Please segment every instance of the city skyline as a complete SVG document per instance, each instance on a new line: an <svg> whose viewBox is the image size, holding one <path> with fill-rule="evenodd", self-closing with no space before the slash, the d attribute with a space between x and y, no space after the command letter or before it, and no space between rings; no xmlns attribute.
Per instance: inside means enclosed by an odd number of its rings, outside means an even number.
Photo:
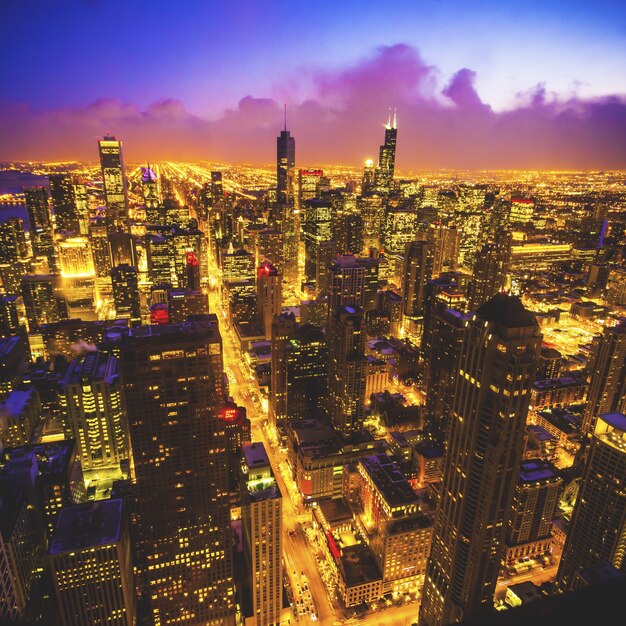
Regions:
<svg viewBox="0 0 626 626"><path fill-rule="evenodd" d="M388 107L397 108L403 139L398 146L398 169L442 168L579 169L618 169L626 167L623 136L626 120L626 47L624 43L625 9L619 2L601 2L602 8L579 2L565 6L484 2L470 9L453 0L444 3L399 1L361 11L350 1L332 9L332 20L321 21L325 2L299 16L290 2L274 2L262 7L243 1L227 11L219 6L192 4L183 15L157 2L141 15L134 6L122 13L120 3L72 2L51 12L43 3L28 15L30 28L49 28L57 35L46 41L46 62L41 66L42 45L36 40L26 47L17 45L20 29L10 29L0 48L0 75L8 88L0 103L0 160L67 160L91 158L90 142L107 133L125 137L129 160L210 160L239 163L268 163L272 161L271 141L282 124L284 103L289 107L289 128L298 137L301 163L357 164L376 155L371 151L377 124L385 122ZM114 24L111 37L87 37L96 24ZM25 18L24 8L10 7L6 23L19 25ZM166 36L169 46L152 46L150 33ZM80 46L80 55L65 43L63 35ZM28 68L41 67L37 80L31 80ZM271 41L261 41L262 32L272 32ZM133 28L133 20L142 20L143 29Z"/></svg>

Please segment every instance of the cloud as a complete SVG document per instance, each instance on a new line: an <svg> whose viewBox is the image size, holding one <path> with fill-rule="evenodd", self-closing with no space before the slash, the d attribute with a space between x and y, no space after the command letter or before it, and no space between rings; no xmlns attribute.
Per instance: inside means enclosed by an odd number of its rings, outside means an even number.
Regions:
<svg viewBox="0 0 626 626"><path fill-rule="evenodd" d="M459 69L442 88L440 70L424 62L415 48L400 44L380 47L352 66L332 70L306 69L301 78L310 82L309 99L289 103L289 126L297 140L297 163L304 165L343 163L358 166L365 157L375 158L389 107L398 108L398 170L431 168L626 169L626 97L619 95L590 100L548 94L542 85L519 96L515 108L498 112L483 102L475 87L476 73L468 68ZM0 160L35 160L40 159L97 160L96 139L109 132L124 140L127 160L209 160L238 163L271 163L275 157L275 139L282 126L283 100L290 100L283 91L280 99L246 96L216 120L207 120L188 112L180 99L161 99L143 110L133 104L103 98L84 107L37 111L16 103L0 104ZM304 92L297 76L286 82L296 94Z"/></svg>

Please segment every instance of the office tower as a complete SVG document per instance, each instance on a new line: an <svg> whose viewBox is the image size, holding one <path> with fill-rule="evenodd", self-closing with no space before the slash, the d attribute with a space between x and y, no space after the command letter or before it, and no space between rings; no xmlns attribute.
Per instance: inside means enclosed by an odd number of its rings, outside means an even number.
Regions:
<svg viewBox="0 0 626 626"><path fill-rule="evenodd" d="M85 183L78 180L72 180L72 189L79 226L79 230L77 234L85 235L88 233L89 215L89 209L87 187Z"/></svg>
<svg viewBox="0 0 626 626"><path fill-rule="evenodd" d="M144 326L131 329L121 343L121 362L136 482L137 512L137 554L144 595L151 600L153 622L196 625L215 624L234 625L234 598L229 510L227 442L224 427L214 410L225 401L222 343L215 316L204 320L172 325Z"/></svg>
<svg viewBox="0 0 626 626"><path fill-rule="evenodd" d="M30 332L44 324L53 323L68 318L68 306L60 288L58 275L26 275L21 278L21 291L24 302Z"/></svg>
<svg viewBox="0 0 626 626"><path fill-rule="evenodd" d="M558 591L568 591L572 587L579 569L609 562L624 575L626 570L626 491L623 487L626 483L626 416L622 413L602 413L594 422L587 460L563 551L556 582Z"/></svg>
<svg viewBox="0 0 626 626"><path fill-rule="evenodd" d="M474 311L493 296L504 289L507 283L507 276L509 269L511 254L512 233L505 231L499 231L496 236L496 241L484 245L476 259L468 292L468 306L470 311Z"/></svg>
<svg viewBox="0 0 626 626"><path fill-rule="evenodd" d="M40 425L42 417L42 409L40 396L36 388L30 387L26 389L13 389L0 404L0 444L5 448L29 444L33 439L36 428Z"/></svg>
<svg viewBox="0 0 626 626"><path fill-rule="evenodd" d="M292 137L286 126L286 112L285 114L285 127L277 139L277 204L284 204L293 202L293 182L295 166L295 138Z"/></svg>
<svg viewBox="0 0 626 626"><path fill-rule="evenodd" d="M56 525L59 513L63 507L83 502L86 496L84 479L76 442L74 439L61 441L23 446L0 451L0 479L8 481L25 489L28 494L29 503L40 513L44 521L47 538L49 539Z"/></svg>
<svg viewBox="0 0 626 626"><path fill-rule="evenodd" d="M0 402L14 389L21 374L26 369L29 358L28 345L26 339L20 335L15 335L0 339Z"/></svg>
<svg viewBox="0 0 626 626"><path fill-rule="evenodd" d="M259 322L262 326L267 340L271 339L272 322L275 315L279 315L282 309L282 277L275 267L269 261L265 261L257 270L257 278L256 282L257 294L257 305L259 316Z"/></svg>
<svg viewBox="0 0 626 626"><path fill-rule="evenodd" d="M0 581L0 620L6 624L22 623L31 595L31 588L43 563L42 539L37 531L36 522L27 497L27 492L18 485L3 477L0 481L0 518L2 522L0 529L0 570L2 574Z"/></svg>
<svg viewBox="0 0 626 626"><path fill-rule="evenodd" d="M306 201L317 197L321 179L323 176L323 170L317 169L299 169L298 176L298 207L301 209Z"/></svg>
<svg viewBox="0 0 626 626"><path fill-rule="evenodd" d="M361 189L362 194L366 194L370 193L374 191L375 179L375 173L374 162L371 158L364 161L364 168L362 184Z"/></svg>
<svg viewBox="0 0 626 626"><path fill-rule="evenodd" d="M188 251L185 256L185 287L190 290L197 291L201 290L200 277L200 266L198 258L194 251Z"/></svg>
<svg viewBox="0 0 626 626"><path fill-rule="evenodd" d="M453 225L448 226L440 222L436 222L429 225L427 235L427 239L434 244L433 276L436 277L442 272L456 269L459 255L459 230Z"/></svg>
<svg viewBox="0 0 626 626"><path fill-rule="evenodd" d="M78 234L80 231L80 223L74 195L74 189L72 181L68 174L50 174L49 179L50 193L52 201L54 213L55 226L57 230L61 230L72 231Z"/></svg>
<svg viewBox="0 0 626 626"><path fill-rule="evenodd" d="M328 340L329 372L328 395L328 412L332 423L343 436L348 437L362 430L364 411L364 396L366 384L366 370L367 360L364 354L365 334L364 312L359 306L341 305L329 313Z"/></svg>
<svg viewBox="0 0 626 626"><path fill-rule="evenodd" d="M94 297L95 275L93 260L88 238L84 236L74 236L61 239L58 244L58 257L64 294L69 305L89 308L93 306Z"/></svg>
<svg viewBox="0 0 626 626"><path fill-rule="evenodd" d="M318 249L322 242L329 241L332 239L331 221L332 211L332 204L329 200L311 199L304 202L304 212L302 229L305 246L305 279L308 281L315 281L318 264Z"/></svg>
<svg viewBox="0 0 626 626"><path fill-rule="evenodd" d="M526 557L547 556L550 552L552 539L551 528L563 482L557 470L550 462L540 459L531 459L522 461L513 499L507 535L505 561L509 562Z"/></svg>
<svg viewBox="0 0 626 626"><path fill-rule="evenodd" d="M120 471L120 463L129 464L130 455L128 433L119 363L115 356L95 350L84 353L71 362L61 386L60 398L65 432L67 437L76 439L83 471L100 470Z"/></svg>
<svg viewBox="0 0 626 626"><path fill-rule="evenodd" d="M250 442L251 438L251 425L250 421L247 417L247 412L245 406L239 406L231 401L227 401L217 410L217 414L224 431L228 454L229 474L229 486L231 493L239 490L239 479L241 464L241 455L244 444Z"/></svg>
<svg viewBox="0 0 626 626"><path fill-rule="evenodd" d="M273 264L279 272L283 273L284 261L284 232L273 228L266 228L257 232L255 236L255 255L257 266L266 260Z"/></svg>
<svg viewBox="0 0 626 626"><path fill-rule="evenodd" d="M375 180L374 185L376 190L380 193L388 193L391 189L393 182L395 163L397 132L396 114L395 110L392 118L390 109L388 120L385 126L385 137L384 144L380 146L378 166L375 172Z"/></svg>
<svg viewBox="0 0 626 626"><path fill-rule="evenodd" d="M48 261L48 271L53 272L57 270L53 237L53 233L51 213L48 193L45 187L32 187L24 190L26 204L29 220L29 230L31 238L31 243L34 256L38 256L45 257Z"/></svg>
<svg viewBox="0 0 626 626"><path fill-rule="evenodd" d="M357 212L362 216L363 240L363 249L368 250L372 248L380 250L382 247L382 231L385 220L385 204L381 195L375 195L362 196L358 197L356 203Z"/></svg>
<svg viewBox="0 0 626 626"><path fill-rule="evenodd" d="M512 196L510 204L509 219L510 223L515 223L519 225L525 225L532 220L534 212L534 200L517 196Z"/></svg>
<svg viewBox="0 0 626 626"><path fill-rule="evenodd" d="M344 210L336 213L333 217L333 225L332 229L333 235L333 239L336 244L337 252L341 254L347 254L360 255L364 248L363 216L355 211L348 210Z"/></svg>
<svg viewBox="0 0 626 626"><path fill-rule="evenodd" d="M376 306L376 296L378 289L378 276L380 259L373 257L356 257L352 255L339 254L327 265L328 283L328 309L330 316L337 306L346 304L359 306L366 311L372 311Z"/></svg>
<svg viewBox="0 0 626 626"><path fill-rule="evenodd" d="M287 344L297 328L296 320L293 313L283 313L274 317L272 321L271 332L271 378L269 404L269 413L271 422L274 428L283 428L288 418L287 410L288 374L286 358L287 358Z"/></svg>
<svg viewBox="0 0 626 626"><path fill-rule="evenodd" d="M21 308L21 297L16 295L4 295L0 297L0 338L2 338L17 334L20 329L20 315L17 308Z"/></svg>
<svg viewBox="0 0 626 626"><path fill-rule="evenodd" d="M424 312L424 300L426 284L432 277L433 271L434 249L433 244L426 241L414 241L406 244L404 256L404 264L402 276L402 286L404 306L403 314L405 319L409 322L411 331L415 333L423 318Z"/></svg>
<svg viewBox="0 0 626 626"><path fill-rule="evenodd" d="M554 379L559 377L564 363L563 355L556 349L544 346L540 353L537 375L538 380Z"/></svg>
<svg viewBox="0 0 626 626"><path fill-rule="evenodd" d="M585 438L590 438L594 430L594 423L598 415L605 413L626 412L626 323L622 322L616 326L604 328L602 334L594 337L588 361L588 373L587 378L589 385L581 430L581 435Z"/></svg>
<svg viewBox="0 0 626 626"><path fill-rule="evenodd" d="M0 225L0 263L5 263L12 264L21 259L25 259L28 255L25 233L22 220L18 218L7 218Z"/></svg>
<svg viewBox="0 0 626 626"><path fill-rule="evenodd" d="M460 185L458 192L457 204L454 211L454 222L460 231L459 246L459 265L469 269L473 268L483 237L483 230L486 213L484 206L486 190L485 186L476 186Z"/></svg>
<svg viewBox="0 0 626 626"><path fill-rule="evenodd" d="M357 465L359 498L363 505L363 512L360 518L367 533L367 541L375 556L383 577L382 592L407 593L414 592L420 583L425 571L433 530L433 520L432 515L420 513L420 509L424 506L396 464L383 453L362 458Z"/></svg>
<svg viewBox="0 0 626 626"><path fill-rule="evenodd" d="M297 324L293 313L284 313L275 317L272 326L272 355L270 397L270 419L275 428L283 429L287 420L315 418L323 412L328 380L328 353L324 334L321 328L310 324Z"/></svg>
<svg viewBox="0 0 626 626"><path fill-rule="evenodd" d="M457 365L460 357L466 325L470 317L454 309L445 309L434 314L428 347L423 353L428 360L425 379L426 394L425 429L439 442L445 445L447 441L447 434L451 419L455 385L457 378Z"/></svg>
<svg viewBox="0 0 626 626"><path fill-rule="evenodd" d="M58 519L49 548L49 560L53 574L57 602L62 626L92 626L96 624L109 624L117 626L134 626L136 622L136 601L128 517L122 498L91 502L63 508Z"/></svg>
<svg viewBox="0 0 626 626"><path fill-rule="evenodd" d="M138 283L137 269L133 266L125 264L114 267L111 271L111 278L116 317L121 318L128 318L133 326L139 325L141 321L141 313Z"/></svg>
<svg viewBox="0 0 626 626"><path fill-rule="evenodd" d="M418 227L418 215L416 209L411 206L400 206L398 207L392 207L387 210L383 230L383 250L387 256L404 253L407 244L415 240Z"/></svg>
<svg viewBox="0 0 626 626"><path fill-rule="evenodd" d="M99 278L109 277L112 266L111 263L111 254L106 225L103 220L95 220L89 224L88 231L88 236L92 253L93 263L96 276Z"/></svg>
<svg viewBox="0 0 626 626"><path fill-rule="evenodd" d="M106 215L108 230L130 233L130 224L128 210L127 184L122 155L122 144L112 136L106 136L98 142L102 175L103 179L105 200L107 210Z"/></svg>
<svg viewBox="0 0 626 626"><path fill-rule="evenodd" d="M148 163L148 167L142 167L141 185L143 198L146 209L156 209L160 204L159 184L157 175Z"/></svg>
<svg viewBox="0 0 626 626"><path fill-rule="evenodd" d="M185 289L183 290L169 290L167 303L170 323L181 323L186 321L189 316L205 315L209 315L209 304L207 295L204 292Z"/></svg>
<svg viewBox="0 0 626 626"><path fill-rule="evenodd" d="M223 185L223 173L220 171L211 171L211 197L213 202L212 206L216 205L222 201L224 196Z"/></svg>
<svg viewBox="0 0 626 626"><path fill-rule="evenodd" d="M525 309L517 297L498 294L482 306L468 324L461 349L449 431L447 456L419 616L421 625L429 626L442 625L468 618L493 608L493 597L503 554L514 489L519 472L531 386L534 379L541 339L535 315Z"/></svg>
<svg viewBox="0 0 626 626"><path fill-rule="evenodd" d="M111 263L112 267L122 264L136 265L136 257L135 242L131 234L127 232L118 231L108 232L109 247L111 256ZM108 223L106 228L109 228Z"/></svg>
<svg viewBox="0 0 626 626"><path fill-rule="evenodd" d="M252 615L257 626L278 626L281 622L283 586L282 545L282 495L269 461L263 443L246 443L243 447L241 470L242 531L246 570L250 577L251 603Z"/></svg>
<svg viewBox="0 0 626 626"><path fill-rule="evenodd" d="M221 256L222 281L236 281L254 279L255 275L255 262L254 255L243 248L236 250L229 251Z"/></svg>

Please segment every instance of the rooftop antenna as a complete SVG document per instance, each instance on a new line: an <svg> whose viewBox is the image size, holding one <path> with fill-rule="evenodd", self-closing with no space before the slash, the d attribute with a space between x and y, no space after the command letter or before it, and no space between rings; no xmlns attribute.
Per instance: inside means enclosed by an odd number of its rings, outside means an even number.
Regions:
<svg viewBox="0 0 626 626"><path fill-rule="evenodd" d="M396 129L397 127L397 111L395 107L394 109L393 124L393 128Z"/></svg>
<svg viewBox="0 0 626 626"><path fill-rule="evenodd" d="M284 107L284 130L287 131L287 105L285 102Z"/></svg>
<svg viewBox="0 0 626 626"><path fill-rule="evenodd" d="M389 128L391 128L391 108L389 108L388 120L386 126Z"/></svg>

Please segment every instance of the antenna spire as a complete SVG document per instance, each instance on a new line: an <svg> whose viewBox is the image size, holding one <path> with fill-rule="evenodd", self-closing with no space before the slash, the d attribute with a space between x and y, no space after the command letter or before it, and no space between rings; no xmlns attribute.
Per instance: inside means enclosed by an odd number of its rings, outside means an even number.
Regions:
<svg viewBox="0 0 626 626"><path fill-rule="evenodd" d="M397 127L397 110L394 106L393 124L393 128L396 129Z"/></svg>
<svg viewBox="0 0 626 626"><path fill-rule="evenodd" d="M387 125L388 128L391 128L391 108L389 108L388 118Z"/></svg>
<svg viewBox="0 0 626 626"><path fill-rule="evenodd" d="M287 105L285 102L284 107L284 130L287 131Z"/></svg>

